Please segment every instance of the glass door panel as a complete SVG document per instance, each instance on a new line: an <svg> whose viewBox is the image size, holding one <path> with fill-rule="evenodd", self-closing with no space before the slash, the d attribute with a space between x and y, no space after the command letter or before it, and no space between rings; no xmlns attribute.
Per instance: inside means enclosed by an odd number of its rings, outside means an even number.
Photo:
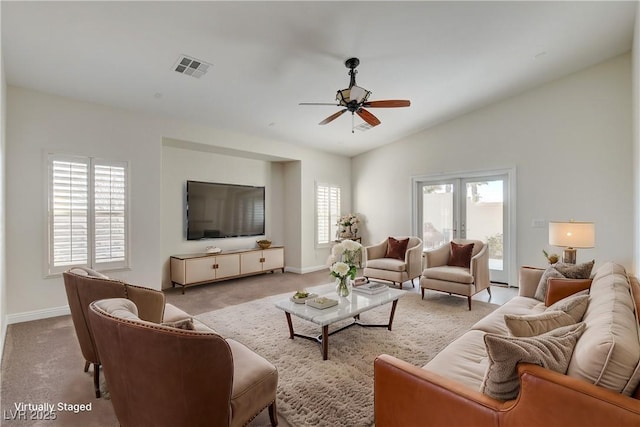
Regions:
<svg viewBox="0 0 640 427"><path fill-rule="evenodd" d="M454 238L455 233L454 224L454 183L439 183L437 184L426 184L422 186L422 236L424 249L432 249L437 248L447 243Z"/></svg>
<svg viewBox="0 0 640 427"><path fill-rule="evenodd" d="M465 201L463 205L463 222L464 226L461 235L468 239L480 240L488 243L489 249L489 264L492 281L507 282L504 261L504 214L505 210L504 201L505 189L504 178L487 177L479 179L464 179L466 194Z"/></svg>
<svg viewBox="0 0 640 427"><path fill-rule="evenodd" d="M419 231L421 233L425 250L437 248L456 238L480 240L488 243L490 260L491 280L495 282L508 283L508 250L507 221L508 203L506 202L508 182L508 175L494 175L470 178L453 178L442 181L420 182L418 189L420 201L418 205Z"/></svg>

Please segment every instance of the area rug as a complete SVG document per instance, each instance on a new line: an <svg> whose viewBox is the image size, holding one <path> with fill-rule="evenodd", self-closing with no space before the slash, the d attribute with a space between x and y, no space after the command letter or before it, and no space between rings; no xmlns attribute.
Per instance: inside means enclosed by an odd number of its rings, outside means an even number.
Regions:
<svg viewBox="0 0 640 427"><path fill-rule="evenodd" d="M373 391L373 362L376 356L386 353L418 366L424 365L449 343L464 333L477 321L499 306L474 300L472 311L467 310L467 299L438 293L427 293L423 301L418 293L408 291L398 302L392 330L354 326L329 336L329 359L323 362L319 344L302 338L289 339L285 313L274 306L274 302L291 295L278 295L198 315L197 319L213 328L222 335L237 340L267 359L277 367L279 376L277 397L278 413L292 426L371 426L374 422ZM362 323L387 323L391 305L389 304L361 314ZM318 335L321 328L292 315L295 333ZM337 323L330 331L341 325Z"/></svg>

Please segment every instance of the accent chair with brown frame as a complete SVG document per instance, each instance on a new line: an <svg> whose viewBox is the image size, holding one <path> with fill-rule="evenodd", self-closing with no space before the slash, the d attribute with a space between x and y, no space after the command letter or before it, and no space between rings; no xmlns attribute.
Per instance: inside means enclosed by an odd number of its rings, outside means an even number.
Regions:
<svg viewBox="0 0 640 427"><path fill-rule="evenodd" d="M107 298L126 298L132 300L138 308L141 318L154 323L169 322L184 319L188 315L174 306L165 302L165 296L162 292L152 289L128 284L118 280L114 280L102 274L90 269L79 267L74 267L63 273L65 288L74 327L85 362L84 371L88 372L89 366L93 363L94 375L94 384L96 399L101 396L99 383L100 369L100 359L89 324L88 315L88 308L90 303L96 300Z"/></svg>
<svg viewBox="0 0 640 427"><path fill-rule="evenodd" d="M136 304L126 299L116 298L96 301L89 306L90 324L101 359L114 410L121 427L152 426L156 427L245 426L268 406L271 426L277 426L276 397L278 370L268 361L236 341L224 338L211 329L186 330L145 321L138 318Z"/></svg>

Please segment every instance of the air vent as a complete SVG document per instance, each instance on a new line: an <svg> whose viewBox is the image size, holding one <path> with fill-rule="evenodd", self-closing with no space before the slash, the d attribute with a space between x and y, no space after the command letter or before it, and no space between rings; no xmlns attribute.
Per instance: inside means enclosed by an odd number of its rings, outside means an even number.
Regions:
<svg viewBox="0 0 640 427"><path fill-rule="evenodd" d="M194 77L199 78L205 74L212 65L203 61L184 55L181 55L178 59L173 68L176 72Z"/></svg>
<svg viewBox="0 0 640 427"><path fill-rule="evenodd" d="M354 128L355 129L363 132L368 130L372 128L373 126L365 122L364 122Z"/></svg>

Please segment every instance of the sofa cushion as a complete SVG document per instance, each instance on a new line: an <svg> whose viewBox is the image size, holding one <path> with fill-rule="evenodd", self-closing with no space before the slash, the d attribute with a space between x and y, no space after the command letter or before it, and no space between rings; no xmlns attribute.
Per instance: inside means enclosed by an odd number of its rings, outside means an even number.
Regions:
<svg viewBox="0 0 640 427"><path fill-rule="evenodd" d="M96 306L97 306L108 314L118 318L129 320L139 320L137 307L133 302L125 298L112 298L108 299L104 299L96 301Z"/></svg>
<svg viewBox="0 0 640 427"><path fill-rule="evenodd" d="M535 293L534 298L540 301L545 301L546 296L548 279L553 278L564 278L564 276L552 266L549 266L544 272L539 282Z"/></svg>
<svg viewBox="0 0 640 427"><path fill-rule="evenodd" d="M580 293L570 296L559 301L546 308L546 311L562 311L574 318L576 323L582 320L589 303L589 295L583 294L581 293L587 291L581 291Z"/></svg>
<svg viewBox="0 0 640 427"><path fill-rule="evenodd" d="M447 265L461 267L466 268L470 268L470 266L474 245L474 243L464 244L459 244L452 241L450 244L450 255L448 260Z"/></svg>
<svg viewBox="0 0 640 427"><path fill-rule="evenodd" d="M592 280L590 279L568 279L550 278L547 283L547 290L545 298L545 305L549 306L562 299L584 290L588 290L590 288Z"/></svg>
<svg viewBox="0 0 640 427"><path fill-rule="evenodd" d="M485 332L477 330L472 330L467 332L447 346L422 368L465 385L475 391L479 391L488 366L488 361L484 339Z"/></svg>
<svg viewBox="0 0 640 427"><path fill-rule="evenodd" d="M609 262L597 270L590 289L590 301L583 319L587 329L577 344L567 372L569 375L626 395L631 395L638 383L637 368L640 361L640 343L634 305L630 291L630 284L623 266Z"/></svg>
<svg viewBox="0 0 640 427"><path fill-rule="evenodd" d="M489 365L480 391L495 399L504 400L515 399L519 392L520 384L517 369L517 363L532 363L560 373L565 373L575 346L578 339L585 329L584 322L555 329L542 335L530 337L509 337L491 334L485 334L484 339L489 360Z"/></svg>
<svg viewBox="0 0 640 427"><path fill-rule="evenodd" d="M436 267L428 268L423 271L422 276L426 278L466 284L473 284L474 279L468 268L449 266Z"/></svg>
<svg viewBox="0 0 640 427"><path fill-rule="evenodd" d="M504 314L505 323L512 336L521 337L527 337L539 335L561 327L577 323L573 317L562 311L546 311L539 314L524 315Z"/></svg>
<svg viewBox="0 0 640 427"><path fill-rule="evenodd" d="M501 306L485 317L474 324L471 328L473 330L481 330L485 332L508 336L509 332L505 322L505 314L524 315L538 314L544 312L545 307L542 303L532 298L519 296L516 296L505 304Z"/></svg>
<svg viewBox="0 0 640 427"><path fill-rule="evenodd" d="M376 259L372 259L367 261L366 267L369 268L385 270L392 271L397 271L399 272L406 271L406 264L404 260L400 260L393 258L380 258Z"/></svg>
<svg viewBox="0 0 640 427"><path fill-rule="evenodd" d="M548 279L551 278L587 279L589 280L594 263L593 260L587 263L577 264L557 263L547 269L541 278L537 290L536 288L535 298L541 301L545 301L547 291Z"/></svg>
<svg viewBox="0 0 640 427"><path fill-rule="evenodd" d="M392 258L404 261L407 248L409 242L409 238L399 240L392 237L388 237L387 245L387 249L385 254L385 258Z"/></svg>
<svg viewBox="0 0 640 427"><path fill-rule="evenodd" d="M595 261L593 260L587 263L577 264L571 264L559 262L554 265L554 268L559 272L565 277L571 279L586 279L590 278L591 274Z"/></svg>

